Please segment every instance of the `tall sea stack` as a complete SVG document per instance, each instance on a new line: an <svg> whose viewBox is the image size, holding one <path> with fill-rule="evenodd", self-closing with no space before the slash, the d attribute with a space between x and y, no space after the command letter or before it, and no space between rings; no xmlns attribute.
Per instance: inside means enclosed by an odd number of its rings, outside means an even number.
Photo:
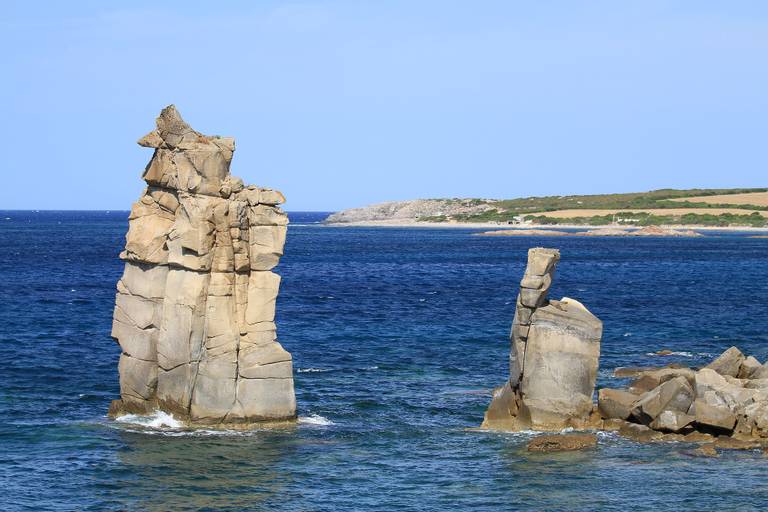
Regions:
<svg viewBox="0 0 768 512"><path fill-rule="evenodd" d="M555 269L560 257L556 249L533 248L529 250L527 267L521 283L511 333L510 378L504 385L496 390L485 416L483 427L504 430L524 430L529 429L555 431L569 427L580 428L586 426L593 408L593 395L599 360L602 322L593 315L578 301L566 298L556 301L547 299Z"/></svg>
<svg viewBox="0 0 768 512"><path fill-rule="evenodd" d="M138 144L155 150L143 176L148 186L131 210L125 248L119 257L126 262L124 272L118 283L112 333L122 349L119 365L121 399L113 401L109 414L148 413L158 408L192 424L243 424L294 419L296 415L291 356L277 341L274 319L280 276L272 271L282 256L288 221L287 215L277 206L285 200L279 191L243 185L242 179L231 176L229 171L235 139L203 135L190 128L172 105L163 109L156 122L158 127L139 140Z"/></svg>

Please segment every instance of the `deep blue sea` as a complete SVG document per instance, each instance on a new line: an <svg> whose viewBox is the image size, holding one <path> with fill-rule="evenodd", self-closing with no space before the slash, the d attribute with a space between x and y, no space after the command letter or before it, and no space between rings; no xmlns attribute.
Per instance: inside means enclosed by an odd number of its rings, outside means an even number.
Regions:
<svg viewBox="0 0 768 512"><path fill-rule="evenodd" d="M528 247L543 245L560 248L562 255L551 297L577 297L605 322L599 386L622 384L610 375L615 366L680 363L699 366L733 344L764 361L768 356L768 240L721 232L694 239L476 237L469 228L332 228L317 224L324 214L292 213L285 256L277 270L283 277L277 317L279 340L293 354L300 421L296 427L240 433L143 428L137 424L108 421L105 416L110 400L118 396L117 363L119 348L109 335L116 283L124 266L118 259L127 226L127 212L0 212L0 510L296 511L509 510L768 510L768 460L759 452L727 452L718 459L694 458L685 444L641 445L609 434L601 435L596 451L531 455L524 450L531 433L503 434L467 430L480 424L492 390L507 378L510 322ZM665 347L679 353L671 358L648 355Z"/></svg>

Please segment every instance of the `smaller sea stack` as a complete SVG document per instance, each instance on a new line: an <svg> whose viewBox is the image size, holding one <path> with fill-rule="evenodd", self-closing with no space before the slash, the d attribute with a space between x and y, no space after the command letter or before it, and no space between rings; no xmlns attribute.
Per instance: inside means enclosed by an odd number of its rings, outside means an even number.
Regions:
<svg viewBox="0 0 768 512"><path fill-rule="evenodd" d="M520 286L511 333L510 377L506 383L495 391L486 413L482 426L489 429L558 431L568 427L581 428L588 426L593 408L593 396L599 360L603 323L575 299L548 300L547 296L560 255L557 249L534 248L529 250L527 267Z"/></svg>

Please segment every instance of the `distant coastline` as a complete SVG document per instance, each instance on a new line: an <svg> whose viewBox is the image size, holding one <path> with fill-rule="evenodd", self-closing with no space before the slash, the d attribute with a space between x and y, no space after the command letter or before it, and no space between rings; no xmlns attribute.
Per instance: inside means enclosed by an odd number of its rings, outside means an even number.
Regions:
<svg viewBox="0 0 768 512"><path fill-rule="evenodd" d="M450 199L420 199L390 202L343 210L328 216L324 224L338 226L443 227L482 228L575 229L626 228L656 226L675 229L768 231L768 188L736 189L693 189L685 190L665 189L647 192L597 195L531 197L505 200L499 199L454 198Z"/></svg>
<svg viewBox="0 0 768 512"><path fill-rule="evenodd" d="M582 231L614 228L637 229L637 226L619 225L614 224L594 225L561 224L557 225L536 225L514 226L491 222L432 222L394 219L390 220L360 221L354 222L324 222L323 224L330 227L371 227L394 228L417 228L476 229L516 230L521 231L534 229L555 231L562 230L578 230ZM687 225L661 225L660 228L682 230L744 232L768 233L768 227L734 226L709 226Z"/></svg>

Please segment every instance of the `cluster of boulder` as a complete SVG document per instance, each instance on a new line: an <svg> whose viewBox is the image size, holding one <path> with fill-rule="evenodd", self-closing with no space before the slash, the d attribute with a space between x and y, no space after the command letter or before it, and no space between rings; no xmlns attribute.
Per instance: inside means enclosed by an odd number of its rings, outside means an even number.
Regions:
<svg viewBox="0 0 768 512"><path fill-rule="evenodd" d="M234 139L203 135L190 128L172 105L163 109L157 120L157 128L139 140L139 145L155 149L143 176L148 186L131 210L125 248L119 257L126 262L124 272L118 284L112 334L121 347L119 366L121 398L111 403L110 416L128 413L148 413L160 408L191 424L243 424L271 420L288 420L296 417L291 355L277 342L274 319L280 276L272 271L282 256L288 221L287 215L277 206L285 200L281 192L246 185L228 172L234 149Z"/></svg>
<svg viewBox="0 0 768 512"><path fill-rule="evenodd" d="M698 369L678 367L628 369L620 368L615 371L615 376L635 378L627 389L600 389L598 393L598 410L606 428L615 428L628 434L651 439L710 441L724 437L756 444L762 439L768 440L768 365L764 365L752 356L745 356L737 347L731 347L705 367Z"/></svg>
<svg viewBox="0 0 768 512"><path fill-rule="evenodd" d="M565 428L586 428L594 424L593 403L594 387L599 363L602 323L579 302L572 299L548 300L547 296L560 255L556 249L534 248L529 250L527 266L520 287L511 331L510 378L494 394L481 427L490 429L559 431Z"/></svg>
<svg viewBox="0 0 768 512"><path fill-rule="evenodd" d="M568 429L613 431L638 441L682 441L702 444L697 451L700 455L718 455L715 448L744 449L768 446L768 366L732 347L704 368L696 369L673 365L660 368L617 368L613 376L633 379L626 389L599 389L597 405L593 400L603 324L579 302L568 298L557 301L547 299L555 269L560 257L556 249L534 248L529 251L527 267L521 282L511 331L510 378L495 390L481 428L511 431L530 430L556 432ZM595 446L595 434L539 435L529 446L530 451L550 451L578 449Z"/></svg>

